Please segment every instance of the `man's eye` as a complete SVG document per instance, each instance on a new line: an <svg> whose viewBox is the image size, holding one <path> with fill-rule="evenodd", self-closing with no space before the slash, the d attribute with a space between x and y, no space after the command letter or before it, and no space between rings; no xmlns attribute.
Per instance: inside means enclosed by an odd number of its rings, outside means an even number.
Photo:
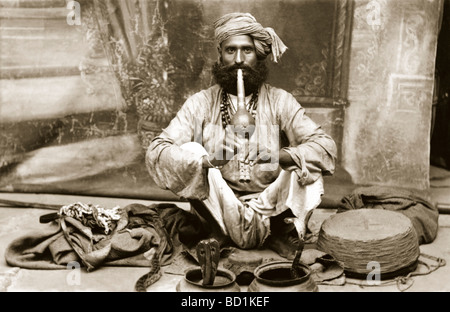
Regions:
<svg viewBox="0 0 450 312"><path fill-rule="evenodd" d="M253 49L251 48L245 48L244 51L245 53L249 53L253 52Z"/></svg>
<svg viewBox="0 0 450 312"><path fill-rule="evenodd" d="M226 49L227 53L234 53L235 51L235 49L233 48L228 48Z"/></svg>

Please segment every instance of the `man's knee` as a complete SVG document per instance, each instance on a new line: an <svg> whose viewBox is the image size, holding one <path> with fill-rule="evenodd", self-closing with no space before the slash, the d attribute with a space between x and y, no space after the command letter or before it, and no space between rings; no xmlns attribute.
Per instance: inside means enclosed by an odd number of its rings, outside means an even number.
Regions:
<svg viewBox="0 0 450 312"><path fill-rule="evenodd" d="M186 150L199 155L208 155L208 154L204 147L200 144L196 142L189 142L182 144L180 147L181 149Z"/></svg>

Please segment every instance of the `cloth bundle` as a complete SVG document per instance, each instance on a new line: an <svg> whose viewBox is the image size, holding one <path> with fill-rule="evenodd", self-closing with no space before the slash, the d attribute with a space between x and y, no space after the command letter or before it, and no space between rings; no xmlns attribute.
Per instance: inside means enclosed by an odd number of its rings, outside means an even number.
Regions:
<svg viewBox="0 0 450 312"><path fill-rule="evenodd" d="M410 219L417 234L419 240L419 244L424 244L433 242L437 235L438 229L438 224L439 212L436 206L428 201L425 195L420 194L411 190L390 187L373 186L369 187L363 187L357 188L350 194L342 197L337 213L353 209L368 208L379 209L383 209L400 212Z"/></svg>
<svg viewBox="0 0 450 312"><path fill-rule="evenodd" d="M104 229L88 224L83 224L83 220L64 215L48 224L44 225L42 229L25 235L16 239L9 244L5 252L5 259L8 265L18 267L30 269L65 269L69 263L77 262L89 271L94 270L104 265L135 266L150 267L154 249L159 247L162 238L155 226L155 219L160 218L164 225L165 230L171 242L165 249L161 265L169 264L177 250L183 245L193 245L206 235L198 218L194 215L185 211L173 204L156 204L148 206L137 204L131 204L120 210L120 217L114 225L113 229L106 234Z"/></svg>

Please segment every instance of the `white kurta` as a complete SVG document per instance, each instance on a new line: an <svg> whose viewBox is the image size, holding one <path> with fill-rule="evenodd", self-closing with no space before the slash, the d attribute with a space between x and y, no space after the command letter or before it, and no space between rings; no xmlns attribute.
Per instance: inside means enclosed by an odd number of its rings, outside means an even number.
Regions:
<svg viewBox="0 0 450 312"><path fill-rule="evenodd" d="M268 149L273 151L273 161L265 164L257 164L253 166L250 182L239 182L238 160L236 156L221 169L203 169L201 163L201 156L205 153L213 154L215 143L224 136L225 131L222 126L220 107L222 89L217 85L195 94L189 98L168 126L150 145L146 157L146 163L150 173L156 184L186 199L200 199L206 204L221 226L223 231L229 235L237 245L243 248L250 248L260 246L269 233L269 217L276 215L289 208L298 219L295 224L300 235L304 233L305 226L302 222L306 213L317 206L323 193L322 175L328 175L334 173L336 154L336 146L332 138L328 135L304 113L304 108L286 91L264 84L260 89L256 114L256 130L250 141L257 141L261 150ZM285 169L277 163L277 152L282 148L288 152L296 165ZM205 148L200 150L191 145L187 148L181 145L194 141ZM255 194L252 199L244 201L238 197L250 194Z"/></svg>

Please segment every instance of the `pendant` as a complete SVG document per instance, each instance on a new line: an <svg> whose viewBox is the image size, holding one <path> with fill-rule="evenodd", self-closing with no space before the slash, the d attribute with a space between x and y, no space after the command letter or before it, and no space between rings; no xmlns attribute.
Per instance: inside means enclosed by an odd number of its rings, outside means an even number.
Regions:
<svg viewBox="0 0 450 312"><path fill-rule="evenodd" d="M251 170L251 166L249 162L247 161L245 161L239 160L238 167L239 165L239 181L242 182L250 182Z"/></svg>

